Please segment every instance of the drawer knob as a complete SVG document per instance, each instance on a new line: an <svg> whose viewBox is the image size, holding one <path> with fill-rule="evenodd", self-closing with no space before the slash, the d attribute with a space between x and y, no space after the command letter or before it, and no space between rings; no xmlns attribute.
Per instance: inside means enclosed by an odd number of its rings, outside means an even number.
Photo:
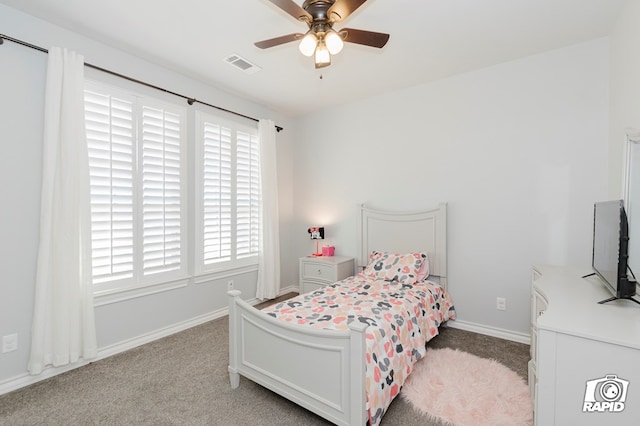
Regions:
<svg viewBox="0 0 640 426"><path fill-rule="evenodd" d="M321 275L321 269L318 269L318 275Z"/></svg>

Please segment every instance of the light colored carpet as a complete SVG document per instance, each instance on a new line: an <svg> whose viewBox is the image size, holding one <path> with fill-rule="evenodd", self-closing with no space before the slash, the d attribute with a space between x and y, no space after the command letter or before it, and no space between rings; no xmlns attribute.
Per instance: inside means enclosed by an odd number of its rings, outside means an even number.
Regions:
<svg viewBox="0 0 640 426"><path fill-rule="evenodd" d="M528 386L518 374L494 360L484 359L465 352L448 348L441 349L429 349L424 358L417 363L414 370L405 383L401 395L419 411L429 417L457 426L530 426L533 422L533 408Z"/></svg>
<svg viewBox="0 0 640 426"><path fill-rule="evenodd" d="M254 383L242 378L238 389L231 389L227 373L228 353L228 322L226 317L190 329L10 393L0 396L0 425L195 425L277 425L282 426L329 425L325 420ZM426 346L431 347L455 347L488 358L500 358L501 362L526 378L529 346L460 330L446 328ZM427 419L402 398L396 398L383 419L382 426L408 425L441 426L441 422Z"/></svg>

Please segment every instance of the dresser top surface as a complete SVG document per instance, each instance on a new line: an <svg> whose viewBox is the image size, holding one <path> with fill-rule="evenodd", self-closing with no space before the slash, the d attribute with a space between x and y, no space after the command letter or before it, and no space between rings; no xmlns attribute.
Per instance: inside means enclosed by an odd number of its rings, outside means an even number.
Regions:
<svg viewBox="0 0 640 426"><path fill-rule="evenodd" d="M533 288L547 301L548 307L537 320L537 329L553 331L640 349L640 305L629 300L614 300L604 304L597 302L610 298L611 294L597 275L582 278L592 272L591 268L574 268L550 266L534 266L536 277L533 281Z"/></svg>

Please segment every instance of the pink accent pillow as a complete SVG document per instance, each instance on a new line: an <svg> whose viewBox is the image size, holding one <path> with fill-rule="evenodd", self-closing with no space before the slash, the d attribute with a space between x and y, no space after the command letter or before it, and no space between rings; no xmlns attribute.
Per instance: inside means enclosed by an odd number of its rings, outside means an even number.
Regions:
<svg viewBox="0 0 640 426"><path fill-rule="evenodd" d="M427 257L425 253L416 252L406 254L372 251L369 257L369 263L362 273L373 279L399 282L413 284L417 282L420 270L423 263L427 262Z"/></svg>
<svg viewBox="0 0 640 426"><path fill-rule="evenodd" d="M429 264L429 260L425 252L424 254L425 258L421 265L417 275L417 282L421 282L423 281L429 276L430 272Z"/></svg>

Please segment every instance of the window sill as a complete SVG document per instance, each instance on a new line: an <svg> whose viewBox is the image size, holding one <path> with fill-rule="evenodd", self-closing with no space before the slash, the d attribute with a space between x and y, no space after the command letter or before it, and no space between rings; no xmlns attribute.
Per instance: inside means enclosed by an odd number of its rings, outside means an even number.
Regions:
<svg viewBox="0 0 640 426"><path fill-rule="evenodd" d="M94 292L94 307L102 306L142 297L186 287L192 279L194 284L202 284L221 279L234 277L238 275L256 272L259 269L257 264L242 266L215 271L209 271L200 273L192 277L186 277L161 283L143 285L135 287L124 287L98 291Z"/></svg>
<svg viewBox="0 0 640 426"><path fill-rule="evenodd" d="M189 278L185 276L185 278L157 284L153 284L129 288L129 287L94 292L94 307L106 305L146 296L185 287L189 284Z"/></svg>
<svg viewBox="0 0 640 426"><path fill-rule="evenodd" d="M215 280L234 277L238 275L248 273L255 272L259 269L257 264L252 264L254 265L249 265L231 268L223 269L216 271L208 271L199 273L194 276L194 283L199 284L206 283Z"/></svg>

